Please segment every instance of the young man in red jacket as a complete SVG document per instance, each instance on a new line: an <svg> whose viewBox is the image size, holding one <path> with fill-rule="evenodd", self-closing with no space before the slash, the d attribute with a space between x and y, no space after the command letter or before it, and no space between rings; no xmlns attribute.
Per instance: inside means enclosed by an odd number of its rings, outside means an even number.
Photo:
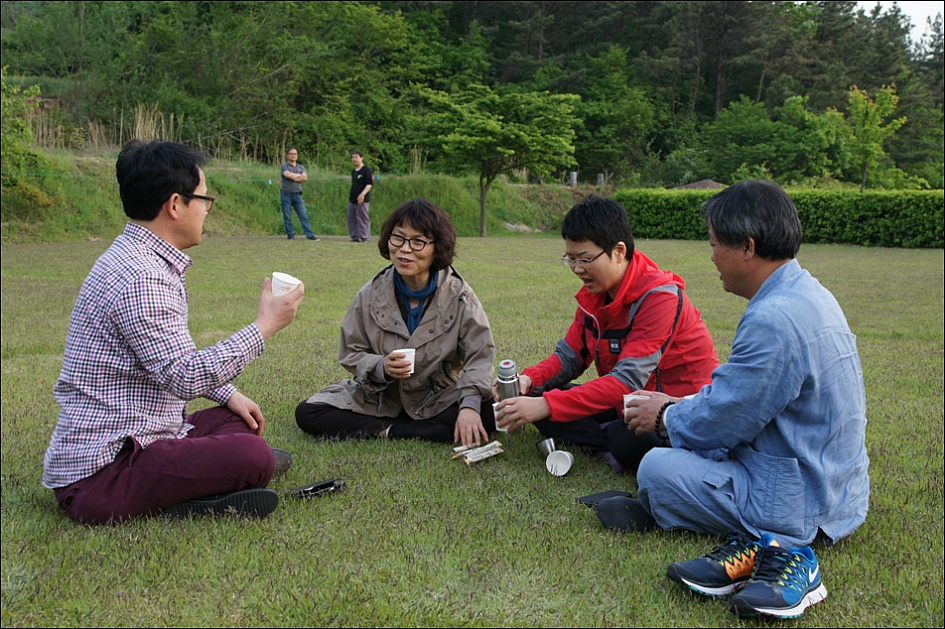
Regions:
<svg viewBox="0 0 945 629"><path fill-rule="evenodd" d="M699 312L685 295L683 279L660 268L636 248L626 210L614 201L593 197L575 205L564 218L561 231L567 248L562 260L584 284L575 297L578 305L574 321L552 355L536 365L525 369L520 378L521 397L508 399L499 405L497 420L500 426L513 430L533 422L541 433L558 441L585 448L607 460L619 473L636 470L642 456L652 447L664 444L654 432L638 436L623 424L623 395L636 390L660 391L675 396L691 395L710 382L712 372L719 364L713 342ZM594 362L599 377L583 384L572 384Z"/></svg>

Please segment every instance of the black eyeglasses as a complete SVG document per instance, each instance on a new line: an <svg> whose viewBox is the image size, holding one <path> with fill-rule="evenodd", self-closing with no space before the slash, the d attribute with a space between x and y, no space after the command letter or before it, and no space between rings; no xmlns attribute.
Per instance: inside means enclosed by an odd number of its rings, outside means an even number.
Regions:
<svg viewBox="0 0 945 629"><path fill-rule="evenodd" d="M208 213L214 205L215 197L196 194L186 193L179 193L180 195L189 199L199 199L205 202L206 210Z"/></svg>
<svg viewBox="0 0 945 629"><path fill-rule="evenodd" d="M591 258L584 258L578 259L572 258L564 254L561 259L564 264L573 270L577 267L586 268L604 254L607 250L603 250Z"/></svg>
<svg viewBox="0 0 945 629"><path fill-rule="evenodd" d="M388 237L389 244L396 249L402 247L405 242L409 242L410 249L415 252L421 251L428 245L433 245L436 241L428 241L418 238L412 238L408 239L398 234L389 234Z"/></svg>

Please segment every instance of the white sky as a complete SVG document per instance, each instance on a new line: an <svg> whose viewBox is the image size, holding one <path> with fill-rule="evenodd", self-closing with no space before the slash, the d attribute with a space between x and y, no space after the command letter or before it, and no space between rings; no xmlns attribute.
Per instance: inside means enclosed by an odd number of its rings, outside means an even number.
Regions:
<svg viewBox="0 0 945 629"><path fill-rule="evenodd" d="M901 1L897 2L876 0L870 1L861 1L857 4L868 13L879 3L885 9L896 3L904 13L909 16L912 22L912 40L917 42L926 31L926 19L940 13L945 14L945 1Z"/></svg>

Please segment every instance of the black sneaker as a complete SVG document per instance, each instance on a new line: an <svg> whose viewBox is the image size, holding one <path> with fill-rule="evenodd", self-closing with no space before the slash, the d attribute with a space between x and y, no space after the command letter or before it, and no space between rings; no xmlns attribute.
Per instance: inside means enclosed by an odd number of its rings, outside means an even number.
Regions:
<svg viewBox="0 0 945 629"><path fill-rule="evenodd" d="M704 596L715 597L727 596L746 584L752 575L757 555L761 548L760 541L750 541L740 535L731 535L724 544L717 546L710 552L701 558L670 564L667 570L667 577Z"/></svg>
<svg viewBox="0 0 945 629"><path fill-rule="evenodd" d="M275 467L274 476L282 475L291 467L293 461L291 455L285 450L276 448L272 448L275 458Z"/></svg>
<svg viewBox="0 0 945 629"><path fill-rule="evenodd" d="M307 236L307 239L311 241L320 241L320 238L316 236L312 235L314 236Z"/></svg>
<svg viewBox="0 0 945 629"><path fill-rule="evenodd" d="M251 518L264 518L274 511L278 504L278 494L271 489L259 488L253 488L221 494L217 494L179 503L163 510L163 514L175 518L197 517L207 515L233 515Z"/></svg>
<svg viewBox="0 0 945 629"><path fill-rule="evenodd" d="M654 518L648 513L639 500L625 497L613 497L602 500L597 507L597 515L602 524L609 529L624 532L645 532L657 528L657 524Z"/></svg>

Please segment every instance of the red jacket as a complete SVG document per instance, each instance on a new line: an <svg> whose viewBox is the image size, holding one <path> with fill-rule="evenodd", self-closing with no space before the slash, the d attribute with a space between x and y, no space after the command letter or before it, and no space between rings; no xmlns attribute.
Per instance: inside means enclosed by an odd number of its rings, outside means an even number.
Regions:
<svg viewBox="0 0 945 629"><path fill-rule="evenodd" d="M579 303L575 318L564 339L559 341L553 354L537 365L525 369L523 373L532 379L534 393L541 393L549 405L552 421L571 421L612 408L622 414L624 394L641 389L664 392L673 396L683 396L695 393L704 385L710 383L712 372L719 364L713 342L698 310L693 306L684 292L684 281L673 273L660 270L655 263L639 251L635 251L616 298L611 302L606 294L593 294L583 288L574 296ZM599 378L567 389L559 388L579 377L590 365L595 362Z"/></svg>

